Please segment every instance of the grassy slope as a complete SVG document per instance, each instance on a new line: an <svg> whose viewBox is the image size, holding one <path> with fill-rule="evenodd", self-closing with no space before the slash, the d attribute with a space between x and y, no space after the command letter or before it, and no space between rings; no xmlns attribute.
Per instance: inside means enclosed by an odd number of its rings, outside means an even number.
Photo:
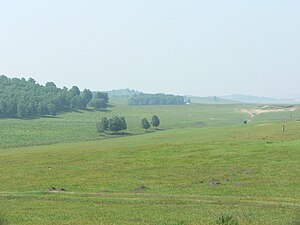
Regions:
<svg viewBox="0 0 300 225"><path fill-rule="evenodd" d="M177 129L136 136L96 141L34 147L2 149L0 153L0 210L9 224L174 224L182 221L186 224L215 224L217 217L223 214L230 214L242 224L290 224L296 217L300 207L300 200L298 195L299 179L299 154L300 144L299 137L300 123L292 120L286 123L287 129L285 133L280 132L280 122L273 122L263 126L252 125L242 126ZM53 186L66 188L69 192L61 193L50 193L46 190ZM134 188L142 185L147 186L145 190L134 190ZM222 182L213 187L211 179ZM171 121L168 126L172 127Z"/></svg>
<svg viewBox="0 0 300 225"><path fill-rule="evenodd" d="M240 123L247 115L236 112L236 106L225 105L216 107L208 105L194 105L172 106L129 106L120 104L110 108L108 112L90 111L84 111L62 114L57 116L57 118L43 118L30 120L12 119L0 119L0 148L23 146L30 146L56 143L80 141L102 139L102 137L97 134L95 125L97 120L104 116L111 117L115 115L121 116L125 116L128 124L128 128L127 132L135 134L144 132L140 127L140 122L143 117L151 118L154 114L158 115L162 122L160 128L165 129L174 129L179 128L198 127L197 122L203 122L209 126L219 126L230 125Z"/></svg>
<svg viewBox="0 0 300 225"><path fill-rule="evenodd" d="M144 117L151 118L154 114L158 115L162 122L160 128L165 129L172 129L198 127L206 126L207 127L219 127L230 126L243 123L241 122L249 116L247 114L238 112L238 108L254 107L250 105L208 105L198 104L175 106L129 106L119 103L117 103L106 112L94 111L83 111L63 114L59 115L55 118L44 118L28 120L14 119L0 119L0 148L24 146L32 146L59 143L68 143L81 141L102 139L105 137L98 135L95 131L95 125L97 120L104 116L110 117L116 115L125 116L128 124L128 132L132 134L139 134L144 132L140 127L140 120ZM285 121L289 119L291 114L296 118L300 118L300 109L294 112L282 113L273 113L260 115L252 119L253 122L270 121L275 119L279 121Z"/></svg>

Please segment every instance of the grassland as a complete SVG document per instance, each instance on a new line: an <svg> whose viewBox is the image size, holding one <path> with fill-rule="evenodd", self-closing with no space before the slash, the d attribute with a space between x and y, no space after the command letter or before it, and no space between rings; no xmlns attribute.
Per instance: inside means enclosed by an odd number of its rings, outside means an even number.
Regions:
<svg viewBox="0 0 300 225"><path fill-rule="evenodd" d="M251 123L245 126L241 122L248 116L238 112L237 108L246 106L214 106L204 105L145 107L130 107L119 105L108 112L80 112L61 115L56 118L44 118L33 120L1 120L0 179L0 222L11 224L168 224L215 224L218 217L222 215L231 215L241 224L291 224L299 218L300 201L299 196L300 122L298 122L299 110L293 112L293 118L286 112L259 115L251 119ZM139 119L144 116L150 117L154 113L160 116L163 130L143 135L127 136L122 138L104 139L95 134L94 124L96 119L104 115L126 115L130 132L137 134L145 133L139 128ZM63 188L68 191L49 191L50 187ZM281 122L285 122L286 132L281 132ZM6 143L1 141L6 137ZM18 147L24 145L29 147Z"/></svg>
<svg viewBox="0 0 300 225"><path fill-rule="evenodd" d="M97 111L81 111L68 113L59 115L54 118L43 118L26 120L16 119L0 119L0 148L24 146L31 146L58 143L80 141L103 139L104 137L96 133L96 122L104 116L111 117L115 115L120 116L125 116L128 124L128 129L126 132L133 134L145 133L140 127L140 122L143 117L151 118L154 114L158 115L162 122L160 128L163 129L173 129L206 126L220 126L236 124L241 122L248 115L237 112L235 106L225 105L218 108L208 105L204 106L200 105L166 106L129 106L122 104L115 105L105 112Z"/></svg>

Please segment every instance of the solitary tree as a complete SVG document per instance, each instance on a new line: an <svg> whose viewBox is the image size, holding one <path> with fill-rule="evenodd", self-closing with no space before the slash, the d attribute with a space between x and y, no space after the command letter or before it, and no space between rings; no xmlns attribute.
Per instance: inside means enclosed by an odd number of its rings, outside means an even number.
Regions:
<svg viewBox="0 0 300 225"><path fill-rule="evenodd" d="M160 121L157 115L154 115L151 120L151 125L157 128L160 124Z"/></svg>
<svg viewBox="0 0 300 225"><path fill-rule="evenodd" d="M150 124L146 118L143 118L141 121L141 127L146 130L150 128L151 125Z"/></svg>

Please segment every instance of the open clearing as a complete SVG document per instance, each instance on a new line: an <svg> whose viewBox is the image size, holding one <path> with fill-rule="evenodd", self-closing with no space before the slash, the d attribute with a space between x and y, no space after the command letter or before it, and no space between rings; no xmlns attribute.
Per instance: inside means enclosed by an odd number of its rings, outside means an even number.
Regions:
<svg viewBox="0 0 300 225"><path fill-rule="evenodd" d="M5 146L2 141L0 148L0 220L10 224L141 224L166 225L183 224L187 225L202 224L215 224L219 216L232 215L240 224L269 225L291 224L299 218L300 202L299 193L300 123L296 122L300 111L274 113L257 115L252 119L253 123L246 125L242 123L245 114L236 111L236 106L219 106L192 105L176 107L122 107L129 119L131 132L138 135L106 139L94 136L100 140L85 141L89 134L94 132L93 127L94 120L102 115L118 114L120 109L112 108L110 112L87 112L66 114L58 118L43 118L34 120L25 137L34 136L40 132L39 127L49 127L53 120L52 130L38 136L40 146L33 146L32 140L17 141L20 132L19 128L27 124L27 120L0 120L5 130L9 130L8 124L16 131L17 137L1 135L7 138ZM145 134L135 123L136 119L156 112L162 119L162 130ZM46 134L51 134L55 141L61 143L44 145ZM72 129L61 140L57 134L63 135L73 123ZM287 130L281 132L281 123L284 119ZM70 126L66 128L59 126L59 122ZM74 141L72 134L77 134L78 140ZM131 111L135 111L134 116L130 117ZM199 127L199 122L207 124ZM268 124L268 126L256 126L260 124ZM289 117L293 112L293 120ZM178 121L175 114L182 120ZM20 147L23 143L26 147Z"/></svg>

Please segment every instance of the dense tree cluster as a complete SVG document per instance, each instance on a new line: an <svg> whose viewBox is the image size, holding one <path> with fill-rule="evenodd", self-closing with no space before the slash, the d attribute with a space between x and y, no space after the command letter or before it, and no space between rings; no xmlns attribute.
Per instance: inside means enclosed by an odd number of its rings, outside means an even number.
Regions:
<svg viewBox="0 0 300 225"><path fill-rule="evenodd" d="M185 104L185 98L182 96L167 94L150 94L140 93L132 96L129 100L129 105L178 105Z"/></svg>
<svg viewBox="0 0 300 225"><path fill-rule="evenodd" d="M126 130L127 128L127 124L125 119L126 118L122 117L115 116L107 120L107 117L102 117L100 123L99 121L96 125L97 129L97 132L101 133L109 131L114 133L118 133L119 131Z"/></svg>
<svg viewBox="0 0 300 225"><path fill-rule="evenodd" d="M96 108L107 107L108 99L107 94L99 92L94 99L91 90L86 89L81 92L78 87L74 86L69 90L65 87L61 89L57 87L53 82L47 82L44 86L36 83L34 79L30 78L27 80L23 78L22 79L14 78L8 78L2 75L0 78L0 117L8 118L18 117L22 118L49 115L55 115L60 112L76 109L85 109L89 103L95 99L100 99L105 103L94 106Z"/></svg>

